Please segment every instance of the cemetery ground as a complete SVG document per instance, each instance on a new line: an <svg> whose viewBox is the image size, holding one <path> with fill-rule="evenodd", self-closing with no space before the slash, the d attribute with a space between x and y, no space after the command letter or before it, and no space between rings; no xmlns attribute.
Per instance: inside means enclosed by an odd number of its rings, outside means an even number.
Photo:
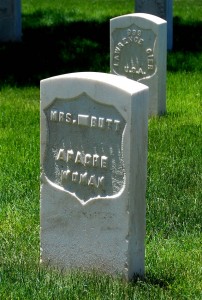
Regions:
<svg viewBox="0 0 202 300"><path fill-rule="evenodd" d="M116 16L134 12L134 1L62 1L58 3L54 1L22 0L23 35L21 43L0 44L0 196L0 299L156 299L202 299L202 270L201 201L202 197L201 188L201 140L202 48L202 5L200 0L174 0L173 12L174 18L174 44L173 51L168 53L167 78L167 112L163 117L150 118L149 123L148 170L146 199L147 203L146 254L146 271L145 278L136 278L128 283L121 279L94 273L86 274L79 272L62 275L57 270L41 268L39 262L39 232L40 228L39 219L39 176L40 172L39 163L39 81L50 76L79 71L88 71L109 72L109 19Z"/></svg>

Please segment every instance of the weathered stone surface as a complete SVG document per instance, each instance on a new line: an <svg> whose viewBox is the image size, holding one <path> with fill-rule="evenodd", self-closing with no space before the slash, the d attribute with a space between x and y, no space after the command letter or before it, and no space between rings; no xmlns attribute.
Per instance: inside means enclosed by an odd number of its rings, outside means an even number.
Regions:
<svg viewBox="0 0 202 300"><path fill-rule="evenodd" d="M168 50L172 50L173 44L173 15L172 10L173 12L173 1L171 0L136 0L135 3L135 12L138 13L146 13L154 15L159 17L167 21L167 46Z"/></svg>
<svg viewBox="0 0 202 300"><path fill-rule="evenodd" d="M109 74L85 72L63 75L46 79L41 81L41 244L41 261L45 264L52 265L66 270L75 269L90 270L94 269L114 275L121 274L129 280L135 274L144 275L145 204L146 173L148 108L148 87L123 77Z"/></svg>
<svg viewBox="0 0 202 300"><path fill-rule="evenodd" d="M22 30L21 25L21 1L19 0L0 0L0 41L4 42L9 41L20 41L21 39Z"/></svg>

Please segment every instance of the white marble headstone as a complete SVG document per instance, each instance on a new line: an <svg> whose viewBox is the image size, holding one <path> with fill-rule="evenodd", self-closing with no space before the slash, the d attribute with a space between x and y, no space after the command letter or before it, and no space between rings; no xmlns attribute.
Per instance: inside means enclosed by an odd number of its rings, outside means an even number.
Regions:
<svg viewBox="0 0 202 300"><path fill-rule="evenodd" d="M41 261L45 264L67 270L75 269L90 270L96 270L114 275L120 274L127 279L131 279L134 274L143 275L144 271L145 208L148 114L148 87L123 77L110 74L85 72L62 75L50 78L41 81L41 210Z"/></svg>
<svg viewBox="0 0 202 300"><path fill-rule="evenodd" d="M167 46L168 50L172 50L173 44L173 0L136 0L135 3L135 12L138 13L146 13L154 15L166 20L167 22Z"/></svg>
<svg viewBox="0 0 202 300"><path fill-rule="evenodd" d="M166 69L167 59L166 34L167 22L160 18L149 14L137 13L117 17L110 20L110 70L113 74L125 76L130 79L141 82L149 87L150 98L149 103L149 116L155 116L164 114L166 111Z"/></svg>
<svg viewBox="0 0 202 300"><path fill-rule="evenodd" d="M21 39L22 30L21 19L21 0L0 0L0 41L6 42L7 41L20 41Z"/></svg>

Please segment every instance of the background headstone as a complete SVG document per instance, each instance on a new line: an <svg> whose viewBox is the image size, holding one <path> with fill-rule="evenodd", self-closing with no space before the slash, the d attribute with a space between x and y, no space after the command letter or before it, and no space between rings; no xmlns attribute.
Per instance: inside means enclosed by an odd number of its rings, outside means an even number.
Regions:
<svg viewBox="0 0 202 300"><path fill-rule="evenodd" d="M41 166L42 170L41 179L41 259L42 263L65 269L99 270L113 275L121 274L128 279L132 278L134 274L144 275L145 206L148 108L148 87L128 79L110 74L84 72L64 75L50 78L41 81Z"/></svg>
<svg viewBox="0 0 202 300"><path fill-rule="evenodd" d="M138 13L146 13L154 15L166 20L167 22L167 48L168 50L172 50L173 46L173 0L136 0L135 3L135 12Z"/></svg>
<svg viewBox="0 0 202 300"><path fill-rule="evenodd" d="M22 32L21 23L21 0L0 0L0 42L15 41L20 41L21 39Z"/></svg>
<svg viewBox="0 0 202 300"><path fill-rule="evenodd" d="M150 95L149 106L149 116L163 115L166 111L166 69L167 59L166 36L166 28L167 22L160 18L149 14L136 13L117 17L110 20L110 72L117 75L125 76L132 80L141 82L148 86Z"/></svg>

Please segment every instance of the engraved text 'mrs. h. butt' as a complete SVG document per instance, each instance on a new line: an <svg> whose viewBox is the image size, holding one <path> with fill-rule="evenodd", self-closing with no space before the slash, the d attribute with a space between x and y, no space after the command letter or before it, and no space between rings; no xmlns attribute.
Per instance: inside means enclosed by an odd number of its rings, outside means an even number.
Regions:
<svg viewBox="0 0 202 300"><path fill-rule="evenodd" d="M55 99L53 102L45 111L48 127L48 144L46 150L44 169L45 174L48 179L56 185L73 194L81 200L86 201L96 198L112 197L121 192L125 184L125 173L123 157L123 136L126 123L122 116L113 106L101 104L92 99L85 93L73 99Z"/></svg>
<svg viewBox="0 0 202 300"><path fill-rule="evenodd" d="M71 124L75 125L93 127L97 127L105 129L105 128L110 129L112 129L118 132L120 120L116 120L111 118L99 117L87 115L78 114L78 115L73 114L69 112L60 111L56 110L51 110L50 115L50 120L52 121L59 122L63 122L67 124Z"/></svg>

